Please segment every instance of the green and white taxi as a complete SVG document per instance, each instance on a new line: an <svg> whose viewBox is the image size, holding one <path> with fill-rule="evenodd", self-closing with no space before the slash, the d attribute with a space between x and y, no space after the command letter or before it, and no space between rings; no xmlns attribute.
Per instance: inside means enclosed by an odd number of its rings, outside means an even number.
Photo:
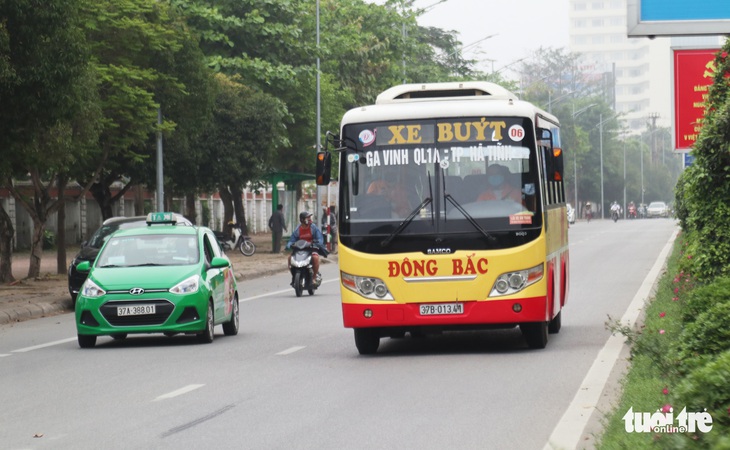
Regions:
<svg viewBox="0 0 730 450"><path fill-rule="evenodd" d="M208 343L214 341L214 327L222 323L224 335L237 335L239 328L239 309L237 283L229 260L220 248L212 230L204 227L177 226L173 213L150 213L147 218L147 227L116 231L105 243L93 265L87 261L78 265L77 270L90 272L80 290L75 307L78 342L81 348L91 348L96 344L97 336L110 336L115 339L125 339L129 334L160 333L170 336L181 333L197 335L199 342Z"/></svg>

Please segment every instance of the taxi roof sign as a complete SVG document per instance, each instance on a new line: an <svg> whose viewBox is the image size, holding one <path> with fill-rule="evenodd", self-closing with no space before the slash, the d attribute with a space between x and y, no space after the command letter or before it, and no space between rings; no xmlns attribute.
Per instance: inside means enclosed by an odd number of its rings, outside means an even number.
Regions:
<svg viewBox="0 0 730 450"><path fill-rule="evenodd" d="M148 226L154 224L176 224L177 221L172 212L152 212L147 215L146 221Z"/></svg>

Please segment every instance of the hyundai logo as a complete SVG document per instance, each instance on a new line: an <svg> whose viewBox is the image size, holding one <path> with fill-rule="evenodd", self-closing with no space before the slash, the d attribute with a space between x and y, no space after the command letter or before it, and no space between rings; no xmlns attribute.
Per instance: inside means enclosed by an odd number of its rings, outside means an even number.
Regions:
<svg viewBox="0 0 730 450"><path fill-rule="evenodd" d="M143 288L142 288L137 287L135 288L130 289L129 293L132 295L140 295L144 293L145 292Z"/></svg>

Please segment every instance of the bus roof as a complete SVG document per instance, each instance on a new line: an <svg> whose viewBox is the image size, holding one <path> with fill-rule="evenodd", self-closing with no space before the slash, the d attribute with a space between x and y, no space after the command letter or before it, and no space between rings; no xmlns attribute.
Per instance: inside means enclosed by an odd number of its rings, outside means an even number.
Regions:
<svg viewBox="0 0 730 450"><path fill-rule="evenodd" d="M342 117L342 126L349 123L412 119L423 119L439 117L498 116L528 117L534 120L535 116L539 115L556 124L559 123L556 117L528 102L522 101L512 92L494 83L479 81L461 82L410 84L400 85L390 88L378 95L375 105L364 106L352 109Z"/></svg>
<svg viewBox="0 0 730 450"><path fill-rule="evenodd" d="M481 97L486 96L491 99L512 100L518 100L517 96L508 90L494 83L478 81L471 82L430 83L420 84L405 84L392 87L381 93L376 100L376 104L394 103L404 101L446 99L462 99L470 97Z"/></svg>

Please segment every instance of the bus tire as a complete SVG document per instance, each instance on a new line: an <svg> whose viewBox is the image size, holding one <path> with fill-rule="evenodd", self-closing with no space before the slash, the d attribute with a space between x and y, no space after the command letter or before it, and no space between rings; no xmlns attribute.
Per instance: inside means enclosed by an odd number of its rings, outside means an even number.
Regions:
<svg viewBox="0 0 730 450"><path fill-rule="evenodd" d="M546 347L548 336L548 322L534 322L530 323L519 324L524 338L528 346L533 349L542 349Z"/></svg>
<svg viewBox="0 0 730 450"><path fill-rule="evenodd" d="M561 328L561 317L562 311L561 311L549 322L548 326L548 330L549 334L558 334Z"/></svg>
<svg viewBox="0 0 730 450"><path fill-rule="evenodd" d="M379 346L380 339L380 335L377 329L369 328L356 328L354 330L355 344L359 354L364 355L375 354Z"/></svg>

